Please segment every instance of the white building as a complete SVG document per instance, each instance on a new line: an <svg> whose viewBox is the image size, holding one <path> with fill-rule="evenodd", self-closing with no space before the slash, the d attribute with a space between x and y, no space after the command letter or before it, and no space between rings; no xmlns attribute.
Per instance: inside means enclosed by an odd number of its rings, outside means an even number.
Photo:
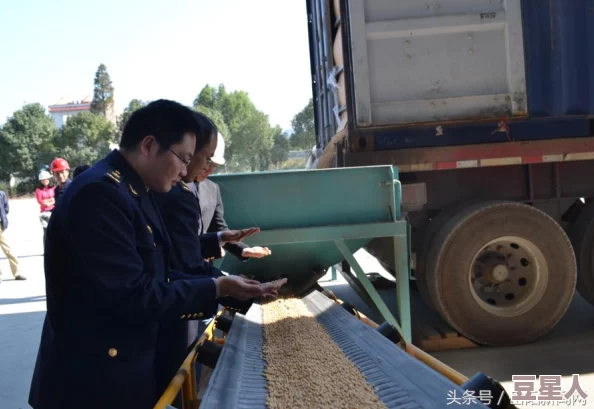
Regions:
<svg viewBox="0 0 594 409"><path fill-rule="evenodd" d="M92 100L89 95L83 99L78 101L72 101L68 102L63 98L54 104L48 107L49 113L54 121L55 125L60 128L65 124L68 118L81 112L90 111L91 104Z"/></svg>

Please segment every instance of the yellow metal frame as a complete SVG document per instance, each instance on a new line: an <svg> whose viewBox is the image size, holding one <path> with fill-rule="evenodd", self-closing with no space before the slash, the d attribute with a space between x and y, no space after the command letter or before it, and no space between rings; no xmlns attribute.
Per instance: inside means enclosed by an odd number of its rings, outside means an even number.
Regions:
<svg viewBox="0 0 594 409"><path fill-rule="evenodd" d="M182 390L183 405L181 409L198 409L200 405L196 383L196 367L195 362L198 355L198 348L207 341L223 343L225 338L220 339L216 337L215 332L216 320L227 312L234 314L225 308L223 308L210 323L205 330L204 334L192 345L191 350L172 380L153 409L166 409L169 404L170 406Z"/></svg>

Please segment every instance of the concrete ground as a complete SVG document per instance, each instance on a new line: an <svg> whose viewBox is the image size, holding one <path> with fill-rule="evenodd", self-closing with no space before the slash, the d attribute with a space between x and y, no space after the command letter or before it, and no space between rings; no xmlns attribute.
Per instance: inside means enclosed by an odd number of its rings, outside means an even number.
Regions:
<svg viewBox="0 0 594 409"><path fill-rule="evenodd" d="M468 377L481 372L499 381L511 397L514 390L513 375L537 375L536 389L539 389L538 376L543 375L562 375L562 392L570 388L574 374L579 374L579 384L588 396L585 402L553 405L560 408L577 407L594 408L594 356L591 352L594 348L594 308L576 293L566 315L554 329L540 339L530 344L510 347L483 347L451 351L432 352L431 355ZM362 312L377 322L383 322L348 285L340 275L337 281L321 281L322 286L331 290L342 300L349 302ZM362 249L355 255L366 273L377 273L393 281L394 280L373 257ZM416 320L434 319L428 314L436 314L424 306L413 286L411 286L411 301L413 326ZM386 304L395 315L397 310L396 287L392 289L379 291ZM443 397L447 407L466 406L462 403L451 401L447 406L447 398ZM526 403L517 407L531 406ZM324 279L328 280L331 276L327 275ZM537 401L534 406L539 406Z"/></svg>
<svg viewBox="0 0 594 409"><path fill-rule="evenodd" d="M31 408L27 403L31 377L35 362L43 320L45 316L45 293L43 267L42 228L38 219L39 209L34 199L11 200L10 225L6 234L20 261L23 273L28 277L28 281L13 281L7 259L0 252L0 270L4 279L0 287L0 399L0 409L16 409ZM502 382L510 394L513 390L512 375L563 375L563 390L569 387L572 374L580 374L580 385L588 395L594 395L594 356L591 352L594 346L594 309L577 294L568 312L556 328L540 340L528 345L503 348L482 348L433 353L434 356L467 376L471 376L478 371L483 372ZM340 276L338 280L330 282L326 281L321 284L332 289L341 298L352 303L371 317L377 319ZM385 275L384 271L375 260L363 250L356 255L367 272L378 272ZM395 290L383 290L382 295L390 307L395 309L395 297L391 295ZM594 396L588 396L586 405L560 405L556 407L577 407L594 408ZM447 404L447 397L444 397L444 407L465 406L461 403ZM418 302L413 300L413 310ZM328 275L322 281L329 279Z"/></svg>

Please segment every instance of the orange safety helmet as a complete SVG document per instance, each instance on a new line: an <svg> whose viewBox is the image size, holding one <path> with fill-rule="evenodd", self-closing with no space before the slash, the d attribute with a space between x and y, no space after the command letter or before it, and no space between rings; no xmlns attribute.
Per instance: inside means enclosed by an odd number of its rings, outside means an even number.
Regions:
<svg viewBox="0 0 594 409"><path fill-rule="evenodd" d="M61 158L57 158L52 161L51 166L51 171L54 172L60 172L64 170L70 170L69 164L68 163L65 159Z"/></svg>

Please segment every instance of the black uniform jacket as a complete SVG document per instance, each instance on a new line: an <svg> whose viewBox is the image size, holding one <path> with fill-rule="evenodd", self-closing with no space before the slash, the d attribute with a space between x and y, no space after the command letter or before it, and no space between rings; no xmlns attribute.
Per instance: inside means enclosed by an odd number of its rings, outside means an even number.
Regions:
<svg viewBox="0 0 594 409"><path fill-rule="evenodd" d="M48 226L45 259L47 310L28 403L35 409L60 409L84 407L88 409L151 409L171 378L159 370L163 362L172 362L167 355L170 351L159 346L162 325L213 316L217 311L216 286L212 278L191 276L168 269L170 242L153 198L138 175L117 149L74 180L57 205Z"/></svg>
<svg viewBox="0 0 594 409"><path fill-rule="evenodd" d="M172 261L174 268L181 270L188 274L218 277L224 275L221 271L205 260L204 254L211 254L219 250L217 232L199 235L201 217L199 201L193 184L180 182L168 193L155 195L157 204L167 230L171 239L174 257ZM219 304L232 308L242 310L249 306L252 302L241 302L228 297L219 298Z"/></svg>

